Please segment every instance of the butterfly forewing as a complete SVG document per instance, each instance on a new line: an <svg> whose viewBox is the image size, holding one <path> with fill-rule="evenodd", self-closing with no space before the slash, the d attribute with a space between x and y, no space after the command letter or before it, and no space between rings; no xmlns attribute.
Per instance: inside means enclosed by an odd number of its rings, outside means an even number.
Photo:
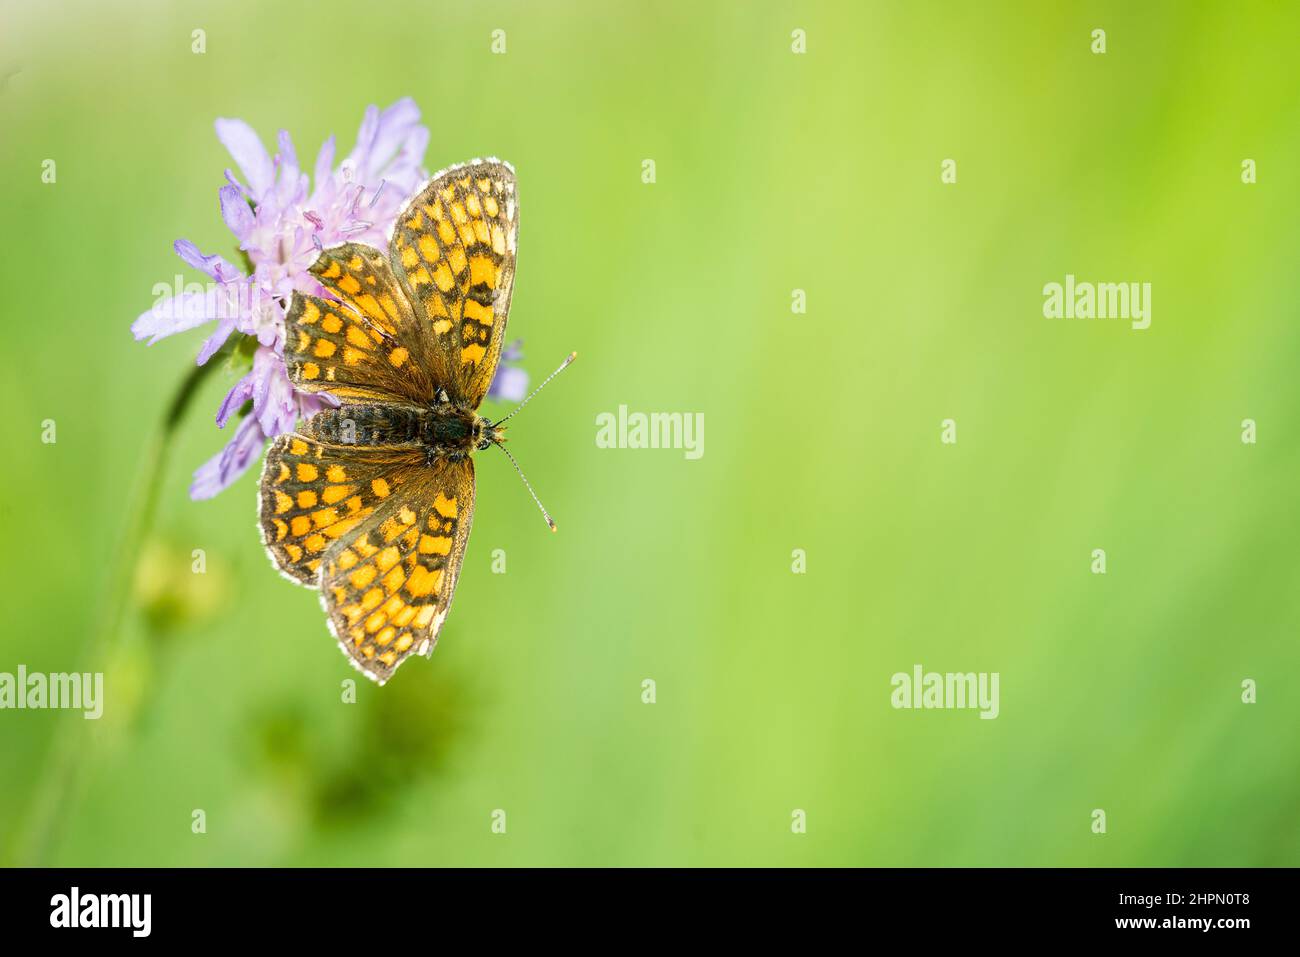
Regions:
<svg viewBox="0 0 1300 957"><path fill-rule="evenodd" d="M432 346L431 372L453 399L476 409L486 394L498 364L513 288L518 225L515 173L508 164L490 158L441 171L397 216L390 251L393 268L408 292L419 321L427 328Z"/></svg>
<svg viewBox="0 0 1300 957"><path fill-rule="evenodd" d="M286 321L285 361L290 378L303 391L326 392L342 398L365 398L379 401L396 400L428 404L438 384L432 375L431 344L425 326L419 322L386 257L368 246L346 244L324 250L310 270L337 301L295 293Z"/></svg>

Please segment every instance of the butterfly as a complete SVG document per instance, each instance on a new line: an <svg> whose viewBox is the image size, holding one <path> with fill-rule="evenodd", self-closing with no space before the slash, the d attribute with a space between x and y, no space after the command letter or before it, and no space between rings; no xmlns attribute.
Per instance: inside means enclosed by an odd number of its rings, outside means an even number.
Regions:
<svg viewBox="0 0 1300 957"><path fill-rule="evenodd" d="M410 654L430 655L452 602L473 520L475 491L473 453L504 441L504 427L478 414L500 359L515 274L518 216L514 169L505 162L488 158L442 170L408 202L395 221L388 253L353 242L323 249L310 271L334 299L294 292L287 316L284 355L290 381L302 391L329 393L341 403L306 420L295 433L277 437L267 453L260 481L259 512L262 540L276 567L290 579L318 590L330 629L352 664L382 685Z"/></svg>

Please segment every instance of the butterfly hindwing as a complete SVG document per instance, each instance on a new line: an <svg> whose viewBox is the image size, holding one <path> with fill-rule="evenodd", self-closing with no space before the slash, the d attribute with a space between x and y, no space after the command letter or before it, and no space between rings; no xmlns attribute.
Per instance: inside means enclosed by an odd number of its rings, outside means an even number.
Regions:
<svg viewBox="0 0 1300 957"><path fill-rule="evenodd" d="M323 250L310 270L337 301L295 292L286 320L285 360L290 380L302 391L327 392L343 399L398 400L427 405L437 388L432 376L431 342L385 256L370 247L349 243Z"/></svg>
<svg viewBox="0 0 1300 957"><path fill-rule="evenodd" d="M431 653L453 597L472 522L474 503L474 472L471 458L457 460L435 459L429 467L419 470L379 509L328 554L320 572L321 598L335 635L346 654L359 669L382 684L409 655Z"/></svg>
<svg viewBox="0 0 1300 957"><path fill-rule="evenodd" d="M428 330L431 346L432 377L454 400L476 409L486 394L498 365L513 287L518 226L516 186L513 168L501 161L489 159L452 167L436 175L397 216L390 248L392 268L408 292L419 322Z"/></svg>
<svg viewBox="0 0 1300 957"><path fill-rule="evenodd" d="M263 541L277 568L293 580L315 587L321 563L333 545L347 536L426 465L425 451L417 448L363 448L322 442L300 432L278 437L268 450L260 484L259 515Z"/></svg>

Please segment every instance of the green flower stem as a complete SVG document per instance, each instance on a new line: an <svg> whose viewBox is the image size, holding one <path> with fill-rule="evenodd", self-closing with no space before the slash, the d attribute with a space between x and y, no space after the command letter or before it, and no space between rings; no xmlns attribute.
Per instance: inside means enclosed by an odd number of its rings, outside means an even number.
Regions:
<svg viewBox="0 0 1300 957"><path fill-rule="evenodd" d="M180 384L163 419L141 456L126 527L109 571L98 614L82 656L83 670L103 672L122 640L122 622L129 602L142 545L153 524L173 437L201 383L222 363L214 359L192 369ZM33 789L25 826L18 827L11 864L22 866L45 866L57 824L77 804L81 774L88 760L86 745L90 725L78 711L62 715L45 766Z"/></svg>

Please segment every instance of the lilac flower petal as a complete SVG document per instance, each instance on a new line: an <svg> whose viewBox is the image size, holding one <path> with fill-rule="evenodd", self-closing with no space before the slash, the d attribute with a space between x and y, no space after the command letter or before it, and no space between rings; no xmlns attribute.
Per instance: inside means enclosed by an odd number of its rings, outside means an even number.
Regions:
<svg viewBox="0 0 1300 957"><path fill-rule="evenodd" d="M212 498L230 485L258 459L266 438L254 416L248 416L239 425L229 443L215 456L195 471L189 493L192 500L201 500Z"/></svg>
<svg viewBox="0 0 1300 957"><path fill-rule="evenodd" d="M222 216L226 224L242 244L248 239L255 225L254 214L247 201L236 187L228 185L219 189L219 197Z"/></svg>
<svg viewBox="0 0 1300 957"><path fill-rule="evenodd" d="M216 132L219 140L232 156L247 181L252 196L258 200L274 184L275 176L274 164L256 133L248 124L241 120L220 118L215 121Z"/></svg>
<svg viewBox="0 0 1300 957"><path fill-rule="evenodd" d="M203 344L196 359L196 365L204 365L225 343L236 327L236 319L232 315L221 318L216 329Z"/></svg>
<svg viewBox="0 0 1300 957"><path fill-rule="evenodd" d="M299 208L306 199L309 192L309 179L307 175L296 170L290 175L286 175L280 185L278 196L281 208L286 210Z"/></svg>
<svg viewBox="0 0 1300 957"><path fill-rule="evenodd" d="M413 193L426 177L421 165L430 137L430 131L425 127L421 126L413 130L393 162L383 171L385 176L402 186L401 193Z"/></svg>
<svg viewBox="0 0 1300 957"><path fill-rule="evenodd" d="M203 292L191 292L159 301L148 311L140 315L130 328L136 340L148 339L149 346L165 337L195 328L217 317L218 311L216 300L217 289Z"/></svg>
<svg viewBox="0 0 1300 957"><path fill-rule="evenodd" d="M324 182L332 177L332 169L335 152L335 138L333 134L324 141L318 155L314 171L314 182L318 189Z"/></svg>
<svg viewBox="0 0 1300 957"><path fill-rule="evenodd" d="M288 131L280 129L277 140L278 150L274 160L278 176L274 192L274 197L280 209L286 209L301 203L306 196L307 188L307 177L300 172L295 149Z"/></svg>
<svg viewBox="0 0 1300 957"><path fill-rule="evenodd" d="M275 298L279 290L267 288L268 282L250 282L240 290L246 293L242 307L236 313L235 329L247 335L255 337L262 346L278 348L283 338L285 310ZM286 293L281 293L287 299L291 289Z"/></svg>
<svg viewBox="0 0 1300 957"><path fill-rule="evenodd" d="M527 393L529 377L526 371L517 367L508 367L503 364L498 367L488 392L488 398L500 401L519 402L523 400Z"/></svg>
<svg viewBox="0 0 1300 957"><path fill-rule="evenodd" d="M336 408L342 403L338 398L328 393L314 393L296 392L299 416L303 419L308 419L324 408Z"/></svg>
<svg viewBox="0 0 1300 957"><path fill-rule="evenodd" d="M281 129L278 133L277 143L279 152L278 156L286 169L290 169L296 174L299 169L298 162L289 131Z"/></svg>
<svg viewBox="0 0 1300 957"><path fill-rule="evenodd" d="M356 143L352 151L342 165L362 171L362 177L368 169L369 162L376 135L379 131L380 116L377 107L372 104L366 108L358 132Z"/></svg>
<svg viewBox="0 0 1300 957"><path fill-rule="evenodd" d="M258 418L263 433L270 437L292 430L296 421L297 413L293 387L288 378L283 359L270 349L259 348L254 356L254 365L251 374L253 380L252 387L253 411Z"/></svg>
<svg viewBox="0 0 1300 957"><path fill-rule="evenodd" d="M228 183L235 188L247 199L252 199L249 191L239 179L234 174L233 170L225 169L225 177Z"/></svg>
<svg viewBox="0 0 1300 957"><path fill-rule="evenodd" d="M237 382L226 395L216 415L216 423L219 428L224 428L230 416L235 412L252 396L254 374L250 371Z"/></svg>
<svg viewBox="0 0 1300 957"><path fill-rule="evenodd" d="M401 147L419 126L420 110L413 100L408 97L396 101L380 114L374 138L369 148L369 166L364 168L370 177L381 174L385 166L389 165L397 156Z"/></svg>
<svg viewBox="0 0 1300 957"><path fill-rule="evenodd" d="M258 415L266 403L266 398L270 389L270 376L273 372L274 362L268 362L266 358L267 350L259 348L254 354L253 367L250 373L251 387L250 395L253 401L253 413Z"/></svg>
<svg viewBox="0 0 1300 957"><path fill-rule="evenodd" d="M226 283L242 277L243 273L219 255L204 256L194 243L188 240L180 239L175 242L173 247L178 256L190 266L207 274L218 282Z"/></svg>

